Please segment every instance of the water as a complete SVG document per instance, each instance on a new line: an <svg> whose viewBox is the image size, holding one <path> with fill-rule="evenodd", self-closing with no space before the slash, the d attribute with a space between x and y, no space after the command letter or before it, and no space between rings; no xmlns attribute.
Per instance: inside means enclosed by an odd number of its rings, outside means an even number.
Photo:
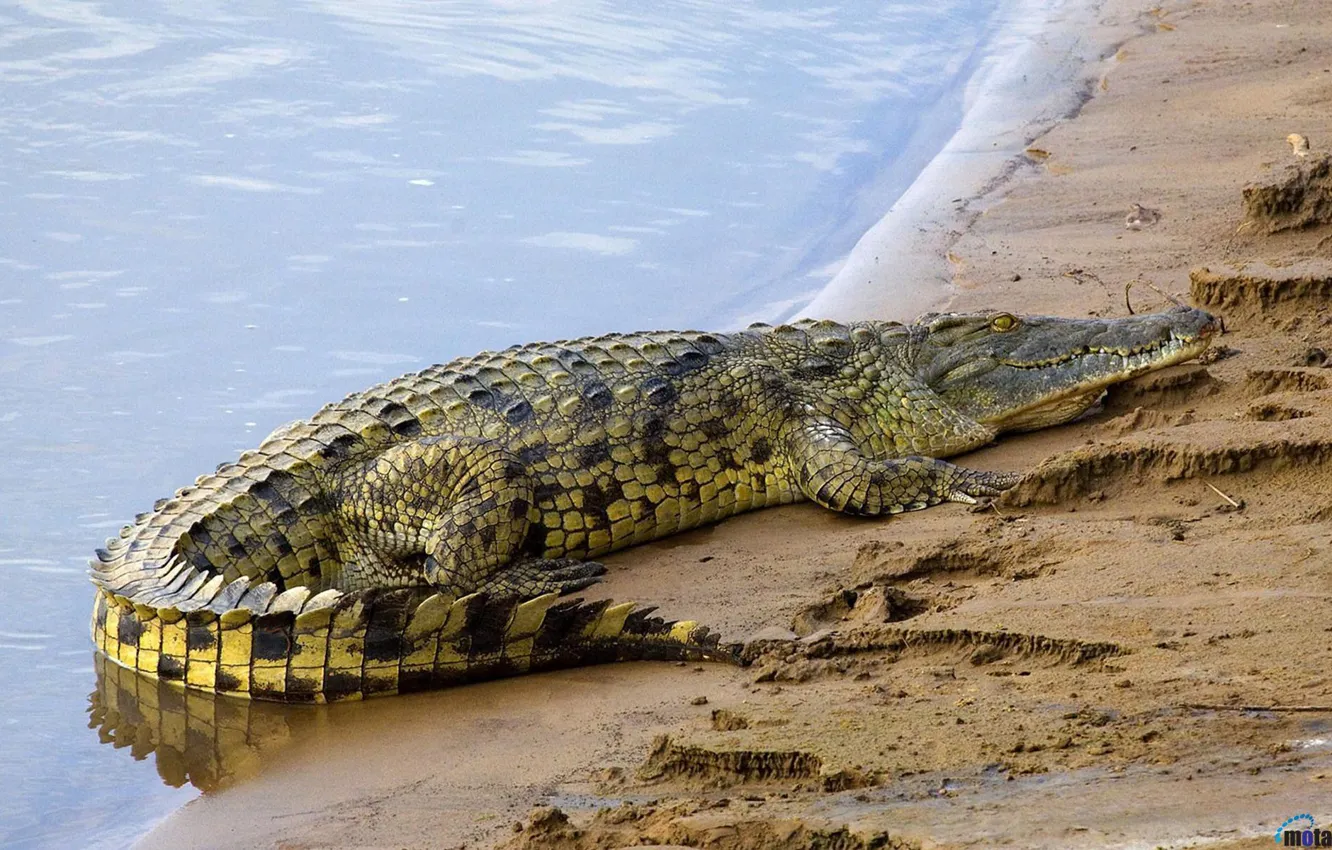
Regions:
<svg viewBox="0 0 1332 850"><path fill-rule="evenodd" d="M0 527L0 827L4 847L123 846L197 791L169 787L141 751L101 745L86 716L95 670L86 628L92 594L83 572L89 551L138 511L259 440L272 428L375 381L481 349L617 329L730 325L750 317L774 318L799 308L947 135L959 109L959 87L989 34L997 0L845 3L832 8L775 2L621 4L606 2L363 0L102 4L69 0L12 0L0 9Z"/></svg>

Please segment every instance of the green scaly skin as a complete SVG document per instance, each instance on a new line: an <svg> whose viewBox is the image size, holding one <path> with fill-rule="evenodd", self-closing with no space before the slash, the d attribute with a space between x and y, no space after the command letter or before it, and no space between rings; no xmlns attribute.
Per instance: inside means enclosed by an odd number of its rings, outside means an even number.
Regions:
<svg viewBox="0 0 1332 850"><path fill-rule="evenodd" d="M964 469L940 459L985 445L1003 431L1028 430L1071 420L1094 404L1108 385L1200 354L1216 330L1213 318L1181 307L1168 313L1111 320L1072 320L993 313L929 315L913 324L809 321L726 334L655 332L526 345L429 368L356 394L275 432L258 447L158 504L99 552L91 575L100 589L92 628L99 648L116 663L199 688L281 700L319 701L409 690L535 669L623 658L726 658L734 653L696 624L665 622L628 607L556 601L599 580L601 555L755 509L807 499L849 515L880 516L951 501L974 502L994 497L1017 481L1017 474Z"/></svg>

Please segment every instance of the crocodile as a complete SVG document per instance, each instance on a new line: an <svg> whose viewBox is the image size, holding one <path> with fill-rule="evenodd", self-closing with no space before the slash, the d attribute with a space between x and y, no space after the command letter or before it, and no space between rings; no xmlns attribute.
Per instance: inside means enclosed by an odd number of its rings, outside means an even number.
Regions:
<svg viewBox="0 0 1332 850"><path fill-rule="evenodd" d="M1095 405L1109 385L1201 354L1219 326L1208 313L1180 306L1167 312L1114 319L1067 319L996 312L928 314L913 323L805 321L728 333L646 332L516 346L428 368L353 394L271 434L261 444L142 513L90 562L97 593L91 627L96 647L113 663L192 688L285 702L323 702L403 692L536 670L628 659L737 659L739 649L693 621L668 621L630 604L565 598L600 579L598 556L755 509L807 500L838 512L872 518L952 502L988 501L1017 482L1018 473L969 470L942 459L986 445L1001 434L1071 421Z"/></svg>

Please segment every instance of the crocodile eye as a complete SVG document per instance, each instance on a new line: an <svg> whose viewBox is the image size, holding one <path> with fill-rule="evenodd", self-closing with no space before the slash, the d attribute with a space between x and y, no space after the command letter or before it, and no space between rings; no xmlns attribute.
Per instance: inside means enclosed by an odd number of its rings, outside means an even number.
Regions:
<svg viewBox="0 0 1332 850"><path fill-rule="evenodd" d="M1006 332L1012 330L1018 326L1018 319L1010 314L1004 313L996 316L992 319L991 326L992 330L999 332Z"/></svg>

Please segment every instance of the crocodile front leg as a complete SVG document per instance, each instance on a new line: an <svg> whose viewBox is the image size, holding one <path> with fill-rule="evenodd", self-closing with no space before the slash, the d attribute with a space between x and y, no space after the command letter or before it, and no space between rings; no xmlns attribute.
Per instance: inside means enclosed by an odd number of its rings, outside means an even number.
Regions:
<svg viewBox="0 0 1332 850"><path fill-rule="evenodd" d="M533 521L533 483L526 469L510 451L495 441L453 436L426 437L389 448L365 466L343 473L338 486L340 512L352 552L342 583L345 588L430 583L446 594L459 596L478 591L507 596L533 597L552 592L570 593L597 582L606 569L600 563L522 556L522 547Z"/></svg>
<svg viewBox="0 0 1332 850"><path fill-rule="evenodd" d="M808 498L826 508L853 515L876 516L920 509L947 501L975 504L980 500L995 497L1018 482L1020 474L972 470L937 459L913 456L888 460L876 460L866 457L855 444L850 433L838 423L826 421L805 424L793 431L786 440L788 460L801 490Z"/></svg>

